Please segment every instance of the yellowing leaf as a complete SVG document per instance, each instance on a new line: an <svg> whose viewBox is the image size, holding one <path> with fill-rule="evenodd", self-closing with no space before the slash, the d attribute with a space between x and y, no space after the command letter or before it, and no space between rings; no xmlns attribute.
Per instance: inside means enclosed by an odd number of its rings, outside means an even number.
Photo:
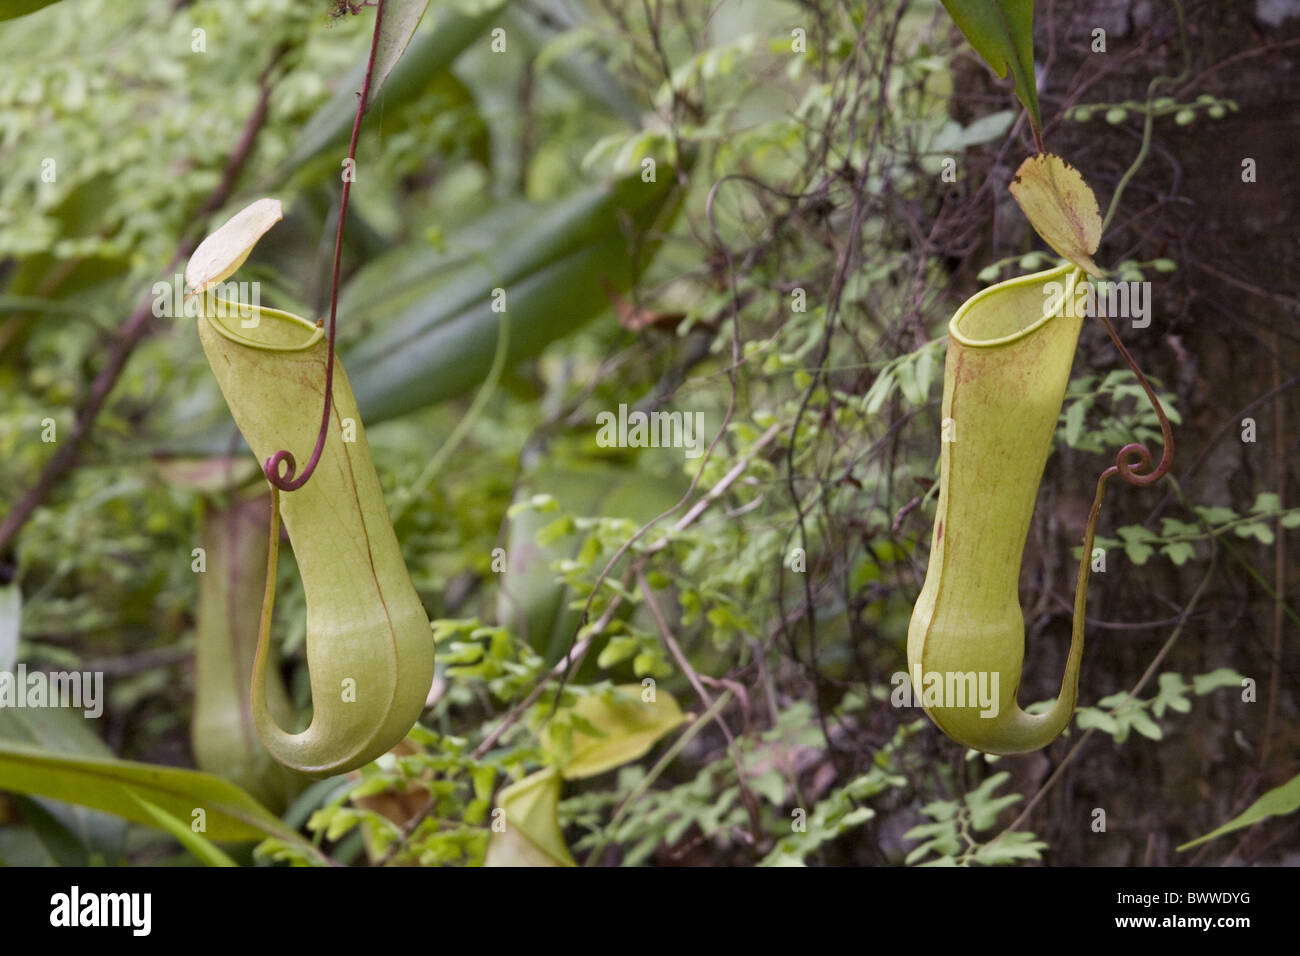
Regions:
<svg viewBox="0 0 1300 956"><path fill-rule="evenodd" d="M577 727L573 728L570 758L560 769L564 779L578 779L592 776L637 759L646 753L656 741L683 722L685 718L674 698L660 689L652 702L643 702L641 684L617 686L611 694L583 696L572 708L572 713L601 732L604 736L592 736ZM543 743L544 749L556 753L552 728L554 721L547 729ZM554 720L565 720L562 711Z"/></svg>
<svg viewBox="0 0 1300 956"><path fill-rule="evenodd" d="M498 803L505 816L505 830L492 832L484 861L485 866L576 866L564 840L558 822L558 805L561 788L561 777L554 767L535 773L504 789L498 794Z"/></svg>
<svg viewBox="0 0 1300 956"><path fill-rule="evenodd" d="M283 219L282 203L276 199L264 198L255 201L236 214L202 241L191 256L185 271L186 284L193 293L200 293L233 274L244 261L261 237L276 223Z"/></svg>
<svg viewBox="0 0 1300 956"><path fill-rule="evenodd" d="M1021 164L1009 189L1034 229L1053 250L1094 277L1101 278L1102 274L1091 258L1100 243L1102 222L1096 198L1078 171L1057 155L1043 154L1030 157Z"/></svg>

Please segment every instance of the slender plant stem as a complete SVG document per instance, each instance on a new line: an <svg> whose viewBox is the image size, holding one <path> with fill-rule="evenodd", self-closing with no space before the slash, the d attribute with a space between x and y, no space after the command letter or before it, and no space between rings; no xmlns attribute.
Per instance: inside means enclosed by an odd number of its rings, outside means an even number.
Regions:
<svg viewBox="0 0 1300 956"><path fill-rule="evenodd" d="M1104 234L1118 209L1121 198L1128 184L1144 163L1149 151L1153 132L1154 111L1152 107L1156 90L1162 84L1180 84L1187 78L1191 69L1191 59L1188 47L1185 17L1180 0L1173 0L1178 20L1179 35L1184 65L1182 71L1175 77L1158 76L1153 78L1148 85L1143 135L1139 151L1133 162L1124 173L1116 187L1103 222L1101 232Z"/></svg>
<svg viewBox="0 0 1300 956"><path fill-rule="evenodd" d="M1259 766L1262 770L1267 764L1270 753L1279 689L1284 612L1286 605L1282 596L1285 586L1286 570L1285 527L1280 516L1277 520L1275 534L1273 644L1267 710L1261 745ZM1285 511L1286 483L1286 467L1284 455L1280 443L1276 447L1274 459L1274 479L1277 490L1279 512ZM1275 333L1273 339L1274 359L1272 365L1273 386L1276 391L1281 384L1281 338ZM1274 435L1285 436L1284 403L1280 395L1274 398Z"/></svg>
<svg viewBox="0 0 1300 956"><path fill-rule="evenodd" d="M292 453L285 449L278 450L265 461L263 471L267 480L275 487L286 492L300 489L310 478L318 465L328 436L336 346L337 311L342 245L351 184L355 177L355 157L360 128L368 101L383 18L384 0L377 0L375 22L370 51L351 136L341 195L333 259L327 355L322 418L315 447L301 475L296 475L296 461Z"/></svg>

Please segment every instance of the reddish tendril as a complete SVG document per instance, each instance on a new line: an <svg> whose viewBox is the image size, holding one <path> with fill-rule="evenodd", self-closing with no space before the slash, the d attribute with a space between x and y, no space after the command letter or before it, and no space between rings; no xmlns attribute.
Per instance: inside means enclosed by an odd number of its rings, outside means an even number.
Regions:
<svg viewBox="0 0 1300 956"><path fill-rule="evenodd" d="M300 489L310 479L318 464L328 436L335 357L335 345L342 242L352 177L344 176L333 261L328 343L322 420L313 452L301 476L296 476L296 460L290 451L283 449L277 451L266 460L263 466L263 474L272 486L285 492ZM368 98L381 28L384 4L383 0L377 0L375 25L368 62L348 151L349 172L355 168L355 156L360 127ZM282 462L286 465L283 475L280 467Z"/></svg>
<svg viewBox="0 0 1300 956"><path fill-rule="evenodd" d="M1105 470L1099 478L1099 489L1111 475L1117 474L1126 482L1135 486L1151 485L1167 474L1173 464L1174 450L1174 441L1170 424L1162 406L1154 391L1131 355L1120 340L1106 316L1100 316L1102 322L1115 346L1140 383L1157 415L1161 428L1163 445L1161 459L1153 470L1151 452L1142 443L1130 443L1121 448L1117 455L1115 465Z"/></svg>
<svg viewBox="0 0 1300 956"><path fill-rule="evenodd" d="M1105 316L1099 316L1113 343L1140 383L1158 417L1162 434L1163 447L1160 461L1153 470L1151 453L1145 445L1136 442L1125 445L1117 453L1116 462L1099 475L1094 499L1085 530L1085 539L1080 565L1080 583L1086 582L1095 531L1107 481L1117 473L1127 484L1138 486L1151 485L1167 474L1173 464L1174 441L1170 424L1161 403L1133 358L1120 340L1111 324Z"/></svg>

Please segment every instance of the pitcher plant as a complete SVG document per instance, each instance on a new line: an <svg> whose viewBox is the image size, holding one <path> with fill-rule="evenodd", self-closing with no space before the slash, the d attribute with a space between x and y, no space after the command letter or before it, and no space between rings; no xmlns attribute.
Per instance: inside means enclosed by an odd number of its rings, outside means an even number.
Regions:
<svg viewBox="0 0 1300 956"><path fill-rule="evenodd" d="M313 776L339 773L371 761L401 741L419 717L434 677L434 643L428 617L411 581L392 527L351 386L319 325L286 312L225 300L209 291L236 270L256 242L281 216L279 202L261 199L231 219L195 251L185 277L199 301L197 323L200 342L238 428L264 467L273 500L266 584L252 679L252 719L269 752L284 765ZM312 723L301 733L286 732L272 715L267 696L271 612L274 602L281 515L291 541L306 599L306 648L313 703ZM315 447L306 480L294 478L294 461L286 449ZM320 409L328 393L327 420L322 426Z"/></svg>
<svg viewBox="0 0 1300 956"><path fill-rule="evenodd" d="M1101 473L1086 528L1076 584L1071 641L1058 697L1044 713L1030 715L1017 704L1024 654L1024 621L1018 595L1020 568L1038 489L1052 443L1086 309L1077 304L1087 274L1101 275L1092 260L1102 230L1095 199L1077 172L1055 156L1037 156L1023 164L1011 189L1034 227L1068 262L1054 269L1005 281L979 292L961 306L950 321L942 400L939 492L926 577L908 627L907 656L914 692L935 724L955 741L991 754L1021 754L1044 747L1066 728L1074 712L1083 647L1086 597L1095 531L1107 480L1117 473L1130 484L1148 485L1162 477L1172 464L1173 435L1155 394L1104 315L1098 317L1159 415L1164 445L1161 461L1153 470L1149 450L1136 442L1122 447L1114 464Z"/></svg>

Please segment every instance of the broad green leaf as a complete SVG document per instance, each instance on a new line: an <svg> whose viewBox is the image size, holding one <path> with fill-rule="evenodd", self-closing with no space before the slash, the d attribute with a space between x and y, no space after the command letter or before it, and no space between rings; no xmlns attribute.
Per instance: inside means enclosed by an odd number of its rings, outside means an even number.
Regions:
<svg viewBox="0 0 1300 956"><path fill-rule="evenodd" d="M382 324L395 314L418 302L468 264L483 260L499 248L503 236L510 236L537 217L539 210L535 204L518 199L508 199L457 221L453 229L433 241L404 243L362 265L340 291L339 314L347 317L348 325L357 324L364 330Z"/></svg>
<svg viewBox="0 0 1300 956"><path fill-rule="evenodd" d="M1280 510L1280 500L1277 492L1258 492L1254 505L1250 508L1251 513L1271 513Z"/></svg>
<svg viewBox="0 0 1300 956"><path fill-rule="evenodd" d="M21 826L0 826L0 866L51 866L78 867L120 863L123 840L119 840L117 850L109 855L92 850L57 813L60 808L73 809L84 814L93 813L82 808L73 808L59 801L41 800L16 794L8 796L20 817ZM125 837L126 822L108 815L99 815L118 826ZM14 839L18 833L25 834L25 839Z"/></svg>
<svg viewBox="0 0 1300 956"><path fill-rule="evenodd" d="M1215 526L1235 521L1239 517L1233 509L1223 506L1193 506L1193 510L1201 517L1206 524Z"/></svg>
<svg viewBox="0 0 1300 956"><path fill-rule="evenodd" d="M934 801L920 808L920 812L937 821L945 821L953 819L961 807L956 801Z"/></svg>
<svg viewBox="0 0 1300 956"><path fill-rule="evenodd" d="M952 857L961 852L962 843L957 831L957 825L955 821L950 820L942 822L917 826L902 835L904 840L929 838L909 852L904 862L910 866L932 852L942 857Z"/></svg>
<svg viewBox="0 0 1300 956"><path fill-rule="evenodd" d="M1161 518L1161 535L1165 537L1194 536L1199 535L1200 531L1196 525L1186 523L1170 518Z"/></svg>
<svg viewBox="0 0 1300 956"><path fill-rule="evenodd" d="M209 866L222 867L237 867L236 863L213 843L195 831L191 827L152 803L129 791L131 795L154 821L155 825L169 833L198 859Z"/></svg>
<svg viewBox="0 0 1300 956"><path fill-rule="evenodd" d="M1233 530L1237 536L1244 538L1254 537L1264 544L1271 545L1275 539L1274 532L1270 526L1262 522L1251 522L1236 526Z"/></svg>
<svg viewBox="0 0 1300 956"><path fill-rule="evenodd" d="M914 406L922 406L925 402L926 396L920 389L917 381L915 364L906 358L897 365L897 378L899 389L905 399ZM796 375L796 387L801 390L806 388L811 382L811 375L800 370L807 380L801 383Z"/></svg>
<svg viewBox="0 0 1300 956"><path fill-rule="evenodd" d="M654 702L643 701L641 684L618 686L609 694L591 694L581 697L572 708L572 712L603 734L596 736L574 729L569 758L561 768L564 779L578 779L592 776L637 759L646 753L657 740L684 722L685 718L674 698L661 689L656 690ZM554 753L559 747L551 724L564 718L561 711L548 726L543 737L543 749Z"/></svg>
<svg viewBox="0 0 1300 956"><path fill-rule="evenodd" d="M1011 774L1006 771L1001 771L984 780L981 785L967 794L965 800L970 816L973 828L979 832L992 826L1002 809L1024 798L1020 793L1014 793L995 798L992 794L1010 779Z"/></svg>
<svg viewBox="0 0 1300 956"><path fill-rule="evenodd" d="M943 0L943 4L969 42L1000 78L1005 78L1009 71L1013 78L1017 95L1038 128L1042 126L1036 88L1033 55L1033 0Z"/></svg>
<svg viewBox="0 0 1300 956"><path fill-rule="evenodd" d="M928 398L933 380L933 373L935 365L935 350L927 346L920 350L915 363L915 370L917 385L923 402Z"/></svg>
<svg viewBox="0 0 1300 956"><path fill-rule="evenodd" d="M1081 729L1098 729L1108 734L1115 735L1121 730L1118 722L1113 716L1098 708L1086 707L1080 707L1076 712L1076 724Z"/></svg>
<svg viewBox="0 0 1300 956"><path fill-rule="evenodd" d="M278 199L263 198L255 201L237 213L202 241L191 256L185 270L185 279L189 293L201 293L232 275L247 258L252 249L266 232L284 217L282 205Z"/></svg>
<svg viewBox="0 0 1300 956"><path fill-rule="evenodd" d="M1134 729L1140 734L1152 740L1163 740L1163 732L1157 723L1141 708L1134 708L1125 715Z"/></svg>
<svg viewBox="0 0 1300 956"><path fill-rule="evenodd" d="M505 829L499 831L493 828L483 865L495 867L510 866L547 867L576 865L564 840L558 821L558 805L562 784L559 772L554 768L545 768L502 790L498 796L498 805L504 813Z"/></svg>
<svg viewBox="0 0 1300 956"><path fill-rule="evenodd" d="M1126 555L1133 564L1140 566L1144 565L1154 552L1152 547L1140 541L1127 541L1124 546Z"/></svg>
<svg viewBox="0 0 1300 956"><path fill-rule="evenodd" d="M942 168L942 154L953 154L961 152L972 146L980 145L1000 138L1006 133L1016 118L1014 110L1003 110L978 118L966 127L951 119L937 131L927 147L928 161L924 166L927 172L939 172Z"/></svg>
<svg viewBox="0 0 1300 956"><path fill-rule="evenodd" d="M1079 172L1060 157L1052 154L1042 154L1027 158L1018 169L1009 189L1036 232L1057 253L1096 278L1103 275L1091 258L1100 243L1102 222L1096 198Z"/></svg>
<svg viewBox="0 0 1300 956"><path fill-rule="evenodd" d="M0 742L0 789L51 798L101 810L134 822L155 826L155 819L138 803L137 794L174 816L190 821L194 810L204 810L207 838L218 841L246 841L272 836L300 845L311 846L244 791L223 779L202 772L106 758L76 757L5 740Z"/></svg>
<svg viewBox="0 0 1300 956"><path fill-rule="evenodd" d="M869 416L877 414L891 393L896 380L896 376L893 367L888 367L877 376L869 389L865 401L865 413Z"/></svg>
<svg viewBox="0 0 1300 956"><path fill-rule="evenodd" d="M1176 849L1181 852L1226 834L1252 825L1272 816L1286 816L1300 809L1300 774L1286 783L1265 793L1240 815L1216 829L1201 837L1182 845Z"/></svg>

